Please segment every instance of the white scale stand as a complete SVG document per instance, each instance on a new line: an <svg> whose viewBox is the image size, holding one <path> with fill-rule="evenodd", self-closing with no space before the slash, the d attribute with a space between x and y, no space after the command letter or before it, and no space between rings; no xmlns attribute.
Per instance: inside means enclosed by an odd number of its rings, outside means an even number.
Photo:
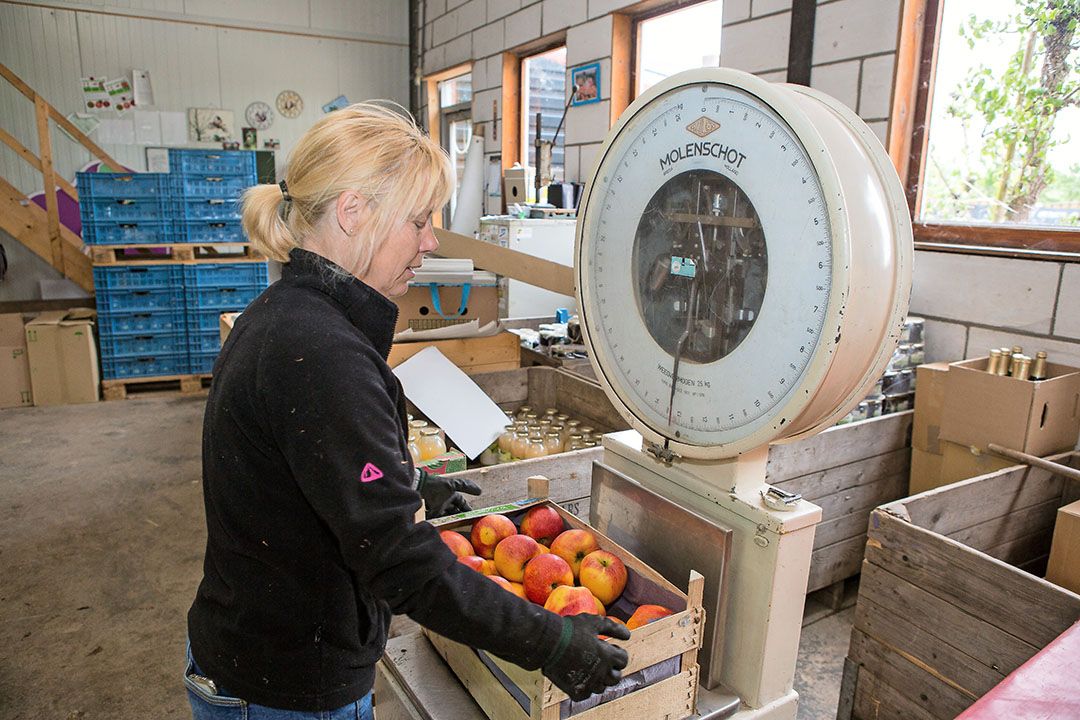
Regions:
<svg viewBox="0 0 1080 720"><path fill-rule="evenodd" d="M853 112L826 96L804 87L770 84L743 72L702 68L668 78L637 99L610 132L580 208L576 252L578 300L585 339L599 382L633 430L604 436L604 464L683 509L731 530L724 628L710 656L718 683L699 694L699 716L763 720L794 719L798 702L793 682L813 539L821 508L765 485L767 445L809 436L836 423L867 394L893 353L907 312L913 249L910 223L900 183L879 141Z"/></svg>

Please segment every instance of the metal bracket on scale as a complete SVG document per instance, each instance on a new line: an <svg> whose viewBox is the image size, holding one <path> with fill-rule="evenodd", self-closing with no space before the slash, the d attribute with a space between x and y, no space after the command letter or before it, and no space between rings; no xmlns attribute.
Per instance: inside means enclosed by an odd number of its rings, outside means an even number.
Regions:
<svg viewBox="0 0 1080 720"><path fill-rule="evenodd" d="M681 456L670 449L669 440L665 439L663 446L651 441L644 441L644 450L658 459L667 465L669 465L677 459L681 459Z"/></svg>
<svg viewBox="0 0 1080 720"><path fill-rule="evenodd" d="M770 486L767 490L760 491L763 503L771 509L779 511L789 511L794 510L802 498L801 494L788 492L778 488Z"/></svg>

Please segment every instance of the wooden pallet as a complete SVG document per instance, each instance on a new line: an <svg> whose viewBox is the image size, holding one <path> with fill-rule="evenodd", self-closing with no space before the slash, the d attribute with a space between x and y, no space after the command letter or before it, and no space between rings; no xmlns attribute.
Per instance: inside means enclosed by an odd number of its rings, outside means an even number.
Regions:
<svg viewBox="0 0 1080 720"><path fill-rule="evenodd" d="M235 253L221 253L217 251L218 245L174 244L114 245L105 246L101 245L89 246L93 265L98 266L140 265L153 263L242 262L265 262L266 258L258 253L250 243L229 243L228 246L239 248ZM123 254L124 250L138 250L138 254ZM168 250L168 254L161 254L153 251L163 249Z"/></svg>
<svg viewBox="0 0 1080 720"><path fill-rule="evenodd" d="M211 374L194 374L188 375L154 376L108 380L103 380L101 384L105 400L123 400L127 398L129 393L176 392L183 394L197 394L209 385Z"/></svg>

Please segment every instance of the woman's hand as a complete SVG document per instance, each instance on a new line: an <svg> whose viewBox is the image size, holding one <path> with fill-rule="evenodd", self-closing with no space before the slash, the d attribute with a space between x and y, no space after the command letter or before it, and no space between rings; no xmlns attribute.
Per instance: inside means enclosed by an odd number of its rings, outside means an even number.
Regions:
<svg viewBox="0 0 1080 720"><path fill-rule="evenodd" d="M417 489L425 503L426 513L429 518L433 518L468 511L472 508L461 493L479 496L483 490L469 480L428 474L424 469L417 469L418 475Z"/></svg>
<svg viewBox="0 0 1080 720"><path fill-rule="evenodd" d="M542 672L574 701L581 701L596 693L602 693L607 687L617 684L621 678L621 670L627 666L628 654L624 649L597 638L600 634L621 640L630 640L630 632L627 628L606 618L590 614L580 614L564 618L564 640L555 654L542 668Z"/></svg>

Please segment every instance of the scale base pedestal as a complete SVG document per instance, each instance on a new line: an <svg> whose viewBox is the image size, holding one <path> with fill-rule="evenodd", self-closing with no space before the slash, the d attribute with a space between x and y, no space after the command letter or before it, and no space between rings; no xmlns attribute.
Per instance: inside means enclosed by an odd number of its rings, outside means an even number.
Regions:
<svg viewBox="0 0 1080 720"><path fill-rule="evenodd" d="M633 430L603 436L603 463L655 493L732 531L731 554L727 574L727 615L722 638L712 649L709 661L720 668L718 694L728 691L742 699L742 708L733 716L742 720L787 720L795 717L797 698L793 684L814 534L822 509L802 499L783 512L765 505L760 493L769 487L765 482L767 447L728 461L700 461L678 458L667 464L643 449L641 436ZM700 715L720 718L728 715Z"/></svg>

